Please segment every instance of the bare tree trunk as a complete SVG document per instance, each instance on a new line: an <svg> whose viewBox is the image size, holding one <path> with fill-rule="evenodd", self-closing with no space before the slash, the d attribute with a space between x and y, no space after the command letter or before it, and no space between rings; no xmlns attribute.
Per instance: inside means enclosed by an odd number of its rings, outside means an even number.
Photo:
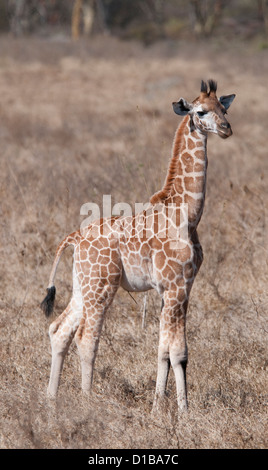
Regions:
<svg viewBox="0 0 268 470"><path fill-rule="evenodd" d="M105 9L104 5L102 0L95 0L97 16L99 26L100 30L104 33L108 33L108 29L106 20Z"/></svg>
<svg viewBox="0 0 268 470"><path fill-rule="evenodd" d="M268 8L266 0L258 0L258 7L259 13L264 23L265 33L267 36L268 34Z"/></svg>
<svg viewBox="0 0 268 470"><path fill-rule="evenodd" d="M8 2L8 8L10 19L10 28L12 32L15 36L17 36L21 35L24 31L24 29L25 25L23 24L24 16L25 4L25 0L18 0L14 1L14 0L10 1L10 0Z"/></svg>
<svg viewBox="0 0 268 470"><path fill-rule="evenodd" d="M83 33L88 36L91 33L94 21L95 14L94 10L94 6L93 2L85 2L82 8L83 15Z"/></svg>
<svg viewBox="0 0 268 470"><path fill-rule="evenodd" d="M145 0L140 0L139 2L139 6L140 8L148 19L150 21L152 21L159 25L162 25L164 17L163 13L164 7L164 0L151 0L143 1Z"/></svg>
<svg viewBox="0 0 268 470"><path fill-rule="evenodd" d="M223 0L191 0L191 4L194 12L195 21L194 22L194 28L195 32L205 35L210 35L213 31L218 23L219 20L222 13L223 7Z"/></svg>
<svg viewBox="0 0 268 470"><path fill-rule="evenodd" d="M83 0L75 0L74 2L72 14L72 37L75 41L76 40L79 38L80 34L80 22L82 6Z"/></svg>

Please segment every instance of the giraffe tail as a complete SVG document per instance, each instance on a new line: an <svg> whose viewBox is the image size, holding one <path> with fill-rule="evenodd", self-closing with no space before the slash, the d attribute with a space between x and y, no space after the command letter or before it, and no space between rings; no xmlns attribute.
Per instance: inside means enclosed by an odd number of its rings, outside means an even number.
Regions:
<svg viewBox="0 0 268 470"><path fill-rule="evenodd" d="M76 234L71 234L66 237L59 245L57 249L52 268L49 280L46 297L43 300L40 305L47 318L51 315L53 311L56 292L56 289L54 285L54 280L56 272L61 256L63 252L67 247L71 245L75 246L76 242L74 235Z"/></svg>

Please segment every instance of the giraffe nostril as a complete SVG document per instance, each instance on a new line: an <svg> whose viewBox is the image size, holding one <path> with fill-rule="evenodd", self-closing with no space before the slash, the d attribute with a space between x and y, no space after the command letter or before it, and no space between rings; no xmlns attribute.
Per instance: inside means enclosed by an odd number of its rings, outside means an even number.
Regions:
<svg viewBox="0 0 268 470"><path fill-rule="evenodd" d="M225 129L229 129L230 128L230 124L228 122L225 122L221 123L220 127Z"/></svg>

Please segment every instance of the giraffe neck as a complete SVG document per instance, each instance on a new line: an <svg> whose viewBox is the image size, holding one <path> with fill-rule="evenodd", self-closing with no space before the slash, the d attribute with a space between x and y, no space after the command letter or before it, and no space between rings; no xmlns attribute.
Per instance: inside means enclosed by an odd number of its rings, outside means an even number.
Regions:
<svg viewBox="0 0 268 470"><path fill-rule="evenodd" d="M162 189L152 197L150 202L154 205L161 202L167 204L176 204L177 207L181 204L188 204L188 214L189 228L196 228L200 220L203 210L205 197L206 181L207 159L206 145L207 143L207 136L195 129L191 131L191 121L188 115L183 120L176 132L173 145L173 151L165 183Z"/></svg>

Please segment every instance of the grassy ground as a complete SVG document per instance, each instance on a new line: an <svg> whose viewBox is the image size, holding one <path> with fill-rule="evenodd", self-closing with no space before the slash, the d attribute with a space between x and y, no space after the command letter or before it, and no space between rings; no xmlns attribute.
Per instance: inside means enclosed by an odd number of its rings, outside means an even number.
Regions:
<svg viewBox="0 0 268 470"><path fill-rule="evenodd" d="M66 40L15 39L0 37L0 115L1 161L0 184L1 207L0 320L1 327L0 448L262 448L267 447L267 282L267 202L267 92L268 52L240 45L160 43L145 49L135 43L120 43L112 38L96 38L86 43L73 44ZM47 403L46 392L50 367L49 321L44 318L38 306L44 295L56 246L66 234L78 228L81 222L80 207L85 202L102 203L102 194L112 194L112 202L145 202L164 182L174 134L180 119L172 111L171 102L182 96L189 100L198 96L201 78L218 80L219 94L238 94L228 114L235 135L226 141L211 136L208 145L209 166L206 206L199 230L205 259L192 291L188 315L187 331L189 354L188 378L189 412L178 419L174 378L170 374L166 412L160 416L152 416L151 409L155 385L160 300L154 292L149 292L146 328L142 329L143 294L135 295L137 305L123 290L119 291L106 319L97 358L92 398L85 400L80 391L80 366L76 348L72 344L65 363L57 405ZM65 253L57 275L56 316L65 308L71 293L71 250Z"/></svg>

